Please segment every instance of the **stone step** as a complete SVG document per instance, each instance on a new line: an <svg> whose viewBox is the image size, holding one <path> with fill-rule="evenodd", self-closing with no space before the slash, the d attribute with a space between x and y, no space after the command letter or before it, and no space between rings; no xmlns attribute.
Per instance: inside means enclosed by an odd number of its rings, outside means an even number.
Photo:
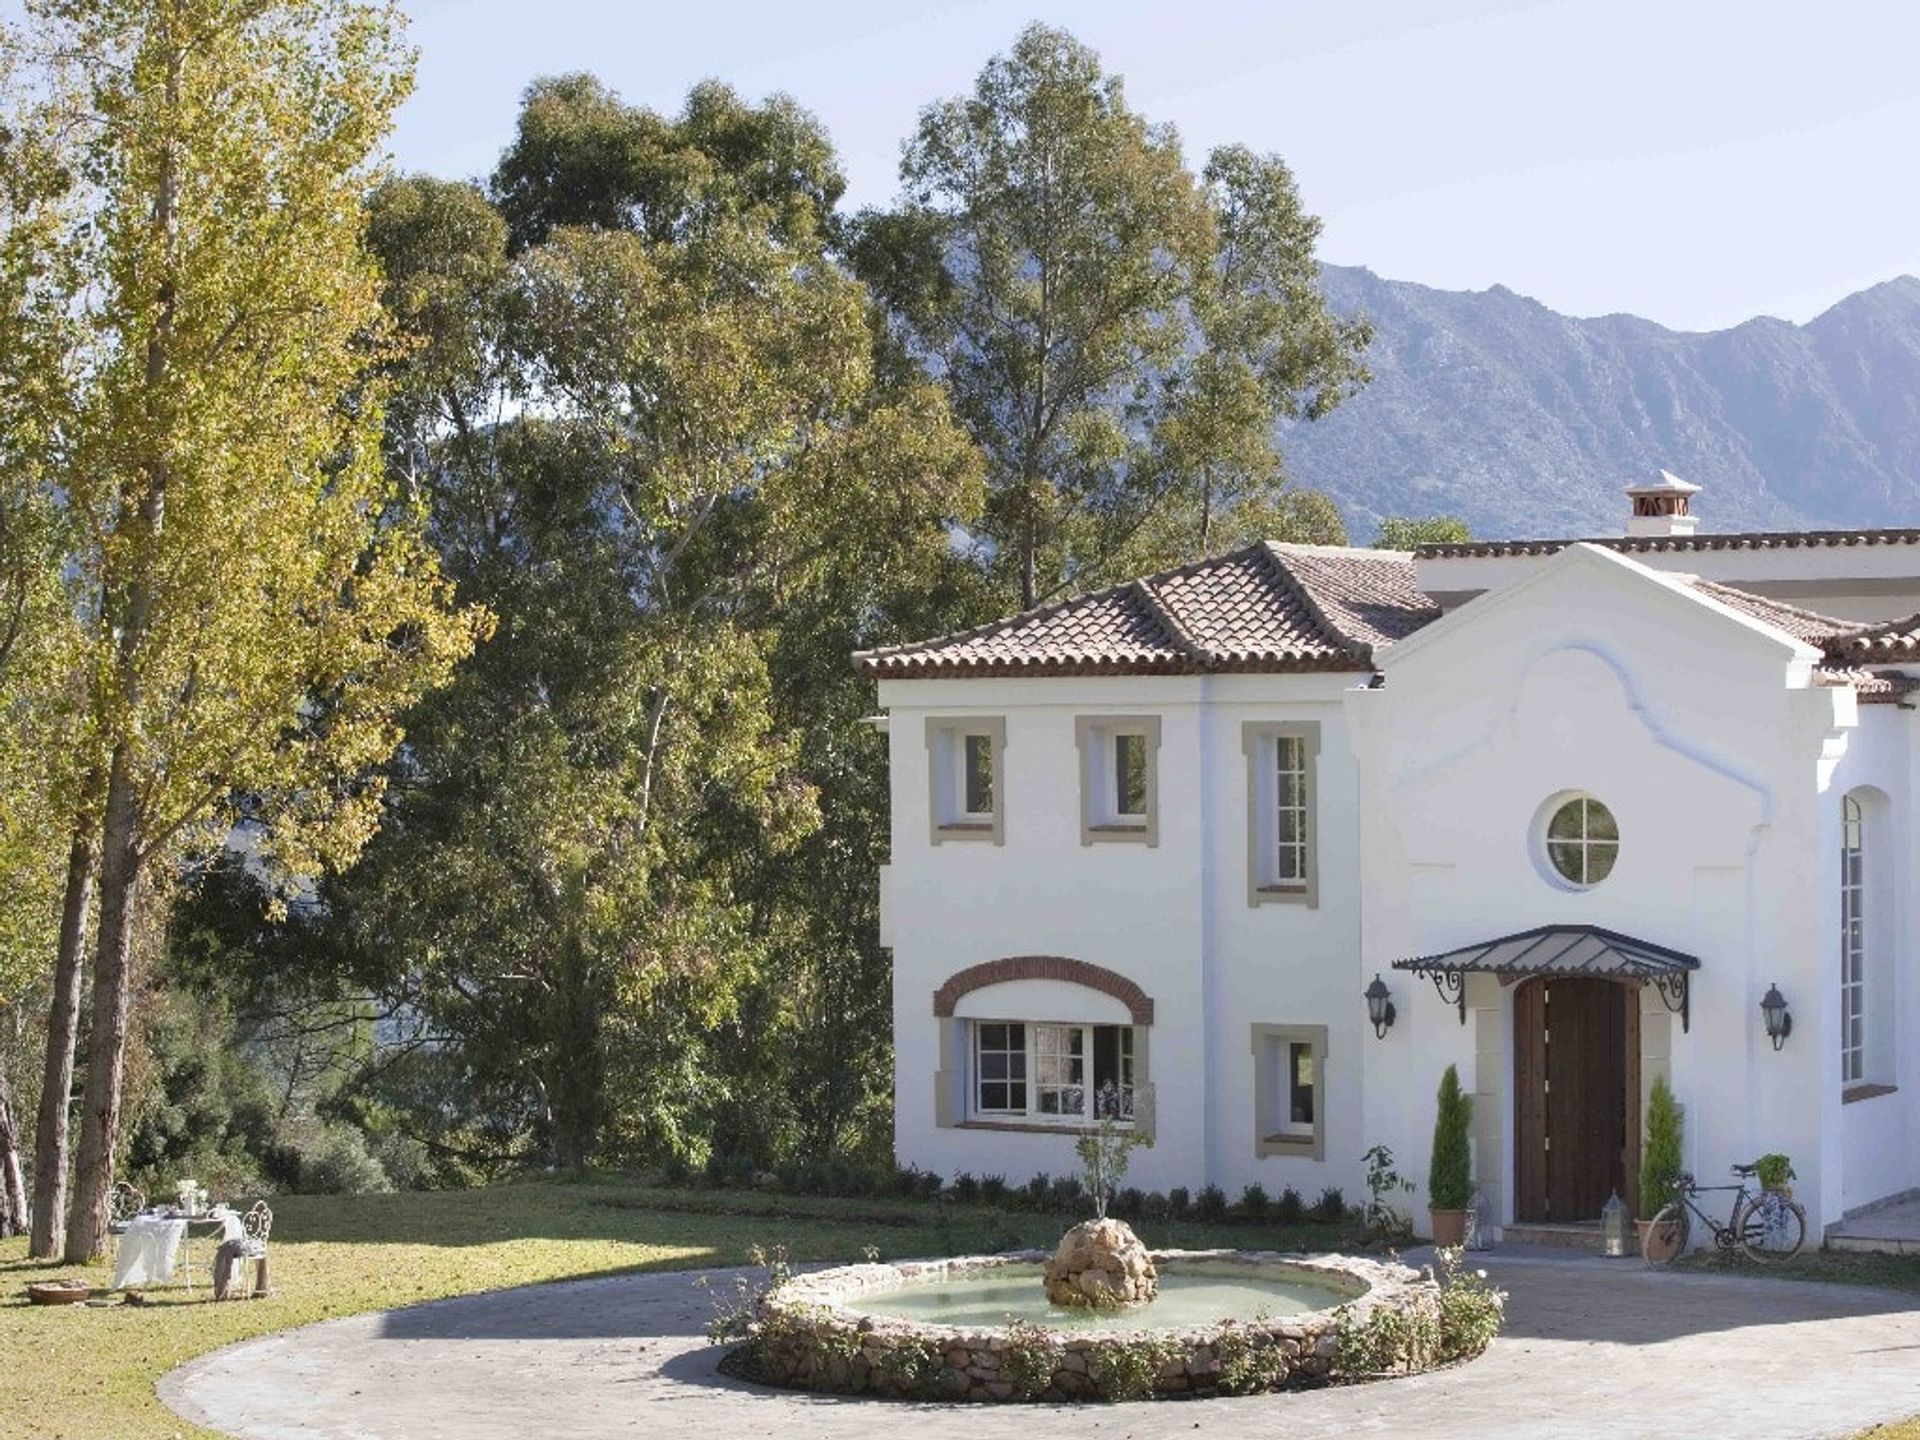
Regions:
<svg viewBox="0 0 1920 1440"><path fill-rule="evenodd" d="M1920 1237L1896 1235L1844 1234L1830 1231L1825 1238L1825 1246L1828 1250L1861 1253L1892 1254L1920 1254Z"/></svg>
<svg viewBox="0 0 1920 1440"><path fill-rule="evenodd" d="M1502 1244L1530 1245L1601 1252L1603 1248L1603 1236L1598 1222L1568 1223L1526 1222L1502 1226L1501 1239Z"/></svg>

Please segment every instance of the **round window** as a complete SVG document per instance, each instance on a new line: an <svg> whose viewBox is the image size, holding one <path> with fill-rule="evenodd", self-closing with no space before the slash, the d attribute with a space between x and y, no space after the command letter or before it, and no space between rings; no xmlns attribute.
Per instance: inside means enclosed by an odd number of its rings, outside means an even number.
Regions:
<svg viewBox="0 0 1920 1440"><path fill-rule="evenodd" d="M1618 857L1619 835L1616 821L1607 806L1587 795L1578 795L1559 805L1549 819L1545 836L1547 856L1555 872L1568 883L1581 889L1596 885L1608 877Z"/></svg>

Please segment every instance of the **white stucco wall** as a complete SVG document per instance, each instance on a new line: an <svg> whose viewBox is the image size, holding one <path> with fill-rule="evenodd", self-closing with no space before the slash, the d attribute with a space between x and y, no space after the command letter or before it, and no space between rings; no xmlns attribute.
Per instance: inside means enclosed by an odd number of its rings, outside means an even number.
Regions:
<svg viewBox="0 0 1920 1440"><path fill-rule="evenodd" d="M1156 1007L1146 1046L1158 1128L1153 1149L1135 1153L1128 1184L1294 1188L1310 1200L1329 1184L1360 1200L1365 1148L1390 1144L1405 1175L1425 1180L1437 1082L1449 1062L1481 1099L1477 1125L1498 1171L1479 1179L1511 1215L1512 989L1489 975L1470 979L1466 1025L1424 979L1391 969L1392 962L1551 923L1600 925L1698 956L1689 1029L1642 993L1644 1089L1664 1070L1686 1111L1686 1162L1708 1184L1767 1149L1791 1154L1814 1226L1920 1182L1920 1090L1912 826L1916 734L1906 709L1856 706L1851 690L1811 685L1813 651L1610 553L1574 548L1383 654L1384 688L1360 688L1355 674L883 682L893 768L893 856L883 880L883 931L895 957L896 1139L899 1159L945 1174L1060 1175L1076 1170L1070 1135L937 1125L934 1086L944 1026L951 1049L965 1017L1121 1023L1120 1002L1063 982L1023 980L972 992L949 1021L933 1017L932 992L961 969L1009 956L1060 955L1104 967L1139 984ZM1317 723L1318 904L1251 904L1247 892L1247 771L1240 736L1247 721ZM1843 1105L1839 1064L1839 797L1860 786L1885 799L1885 836L1876 855L1876 941L1891 953L1876 1010L1890 1094ZM1081 843L1076 717L1104 713L1160 717L1158 846ZM927 717L1004 715L1003 843L929 843ZM1325 1026L1323 1159L1256 1153L1252 1026ZM1613 809L1623 832L1618 867L1599 887L1570 892L1546 872L1534 835L1544 806L1569 791L1589 791ZM1795 1033L1777 1053L1764 1036L1758 1000L1773 983L1789 998ZM1367 1026L1361 992L1377 971L1391 985L1399 1018L1383 1040Z"/></svg>

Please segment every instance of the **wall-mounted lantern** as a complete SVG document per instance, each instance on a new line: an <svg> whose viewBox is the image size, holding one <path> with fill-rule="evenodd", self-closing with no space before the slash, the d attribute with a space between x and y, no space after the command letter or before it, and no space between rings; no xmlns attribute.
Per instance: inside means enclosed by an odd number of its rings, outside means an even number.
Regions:
<svg viewBox="0 0 1920 1440"><path fill-rule="evenodd" d="M1775 1051L1779 1051L1792 1031L1792 1018L1787 1002L1776 985L1772 984L1759 1004L1763 1014L1765 1029Z"/></svg>
<svg viewBox="0 0 1920 1440"><path fill-rule="evenodd" d="M1383 1038L1396 1019L1396 1010L1388 989L1378 973L1364 992L1369 1019L1374 1029L1377 1038Z"/></svg>

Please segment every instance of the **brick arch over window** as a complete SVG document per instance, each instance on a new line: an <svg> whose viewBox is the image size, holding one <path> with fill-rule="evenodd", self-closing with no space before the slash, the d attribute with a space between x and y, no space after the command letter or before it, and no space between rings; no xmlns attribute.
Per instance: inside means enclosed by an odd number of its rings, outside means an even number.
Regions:
<svg viewBox="0 0 1920 1440"><path fill-rule="evenodd" d="M1135 982L1110 969L1071 958L1055 956L1020 956L1003 958L971 966L949 977L933 994L933 1014L940 1019L953 1016L957 1001L970 992L993 985L1023 980L1049 980L1075 984L1112 997L1128 1007L1134 1025L1152 1025L1155 1002Z"/></svg>

